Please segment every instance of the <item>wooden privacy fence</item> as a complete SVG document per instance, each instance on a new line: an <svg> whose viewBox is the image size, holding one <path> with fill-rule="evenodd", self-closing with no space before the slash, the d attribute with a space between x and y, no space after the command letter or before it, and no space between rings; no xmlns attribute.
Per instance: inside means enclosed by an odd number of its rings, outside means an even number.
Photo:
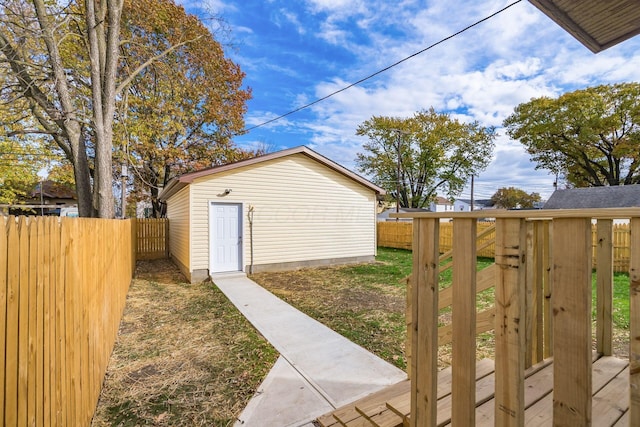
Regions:
<svg viewBox="0 0 640 427"><path fill-rule="evenodd" d="M125 303L126 296L135 266L135 245L133 221L50 217L11 217L0 217L0 426L88 426L95 409Z"/></svg>
<svg viewBox="0 0 640 427"><path fill-rule="evenodd" d="M413 229L412 222L406 221L381 221L377 223L377 246L404 249L412 250L413 234ZM452 249L453 243L453 223L449 221L444 222L440 222L439 228L440 238L440 250L446 252ZM486 233L481 238L481 244L487 243L478 252L478 256L493 258L495 253L495 244L494 246L495 233ZM495 223L490 221L488 222L479 222L477 228L480 233L489 229L493 230Z"/></svg>
<svg viewBox="0 0 640 427"><path fill-rule="evenodd" d="M412 222L404 221L377 222L377 246L404 249L411 249L413 240L413 229ZM629 224L612 224L612 240L615 272L625 272L629 271L630 249L630 229ZM453 222L440 222L439 229L440 236L439 245L441 251L445 252L451 250L453 246ZM495 232L482 236L476 256L491 258L495 258ZM490 229L496 224L491 221L477 222L478 233ZM594 255L598 244L597 224L592 224L592 245ZM593 268L597 267L594 262Z"/></svg>
<svg viewBox="0 0 640 427"><path fill-rule="evenodd" d="M526 416L525 408L533 408L536 401L531 399L531 383L525 387L526 375L552 362L553 402L546 406L544 418L554 425L592 425L598 425L595 408L613 407L610 425L625 417L629 425L640 425L640 209L594 209L581 211L557 210L552 213L506 211L496 212L495 264L476 272L476 255L482 245L477 242L479 213L459 213L454 218L453 248L443 254L439 246L441 226L437 214L414 214L413 272L411 278L410 335L411 367L410 426L435 426L439 408L437 346L452 342L451 425L475 425L477 410L497 425L523 425L541 414ZM612 355L612 324L614 232L613 218L630 218L630 308L629 367L615 382L627 392L607 406L608 396L595 397L598 369L591 370L595 347L598 357ZM494 328L495 340L495 386L490 409L476 401L476 334ZM476 311L476 293L491 287L495 288L495 306L482 312ZM440 291L439 275L446 268L452 268L452 285ZM446 326L440 325L439 310L451 305L452 323ZM592 320L592 266L596 263L596 303ZM597 219L596 231L597 247L593 252L592 219ZM592 323L596 323L595 344L592 337Z"/></svg>
<svg viewBox="0 0 640 427"><path fill-rule="evenodd" d="M135 220L136 232L137 259L142 260L150 260L155 259L168 258L169 254L169 220L165 218L159 219L139 219Z"/></svg>

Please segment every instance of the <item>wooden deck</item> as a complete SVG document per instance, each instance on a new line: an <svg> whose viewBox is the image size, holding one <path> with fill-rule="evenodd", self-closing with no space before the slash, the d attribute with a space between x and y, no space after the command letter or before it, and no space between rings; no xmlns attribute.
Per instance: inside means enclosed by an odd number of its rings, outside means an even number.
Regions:
<svg viewBox="0 0 640 427"><path fill-rule="evenodd" d="M400 427L409 425L410 409L410 381L406 380L338 409L317 419L316 424L322 427L336 427L340 426L357 427ZM629 361L611 357L594 357L592 384L593 397L592 426L628 426L629 390ZM525 425L530 426L551 426L553 413L553 366L552 359L548 359L527 370L525 384ZM476 364L476 426L494 426L494 362L489 359L483 359ZM437 422L438 426L451 425L451 386L452 382L451 367L438 372L438 413Z"/></svg>

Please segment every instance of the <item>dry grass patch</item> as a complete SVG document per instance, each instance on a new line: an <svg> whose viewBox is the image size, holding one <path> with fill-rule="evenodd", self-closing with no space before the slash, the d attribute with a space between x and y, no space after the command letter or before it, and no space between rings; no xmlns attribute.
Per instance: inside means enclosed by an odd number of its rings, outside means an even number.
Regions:
<svg viewBox="0 0 640 427"><path fill-rule="evenodd" d="M412 256L410 251L400 249L378 248L378 255L375 263L361 265L302 269L295 271L255 274L251 278L273 293L297 308L380 357L406 371L406 278L412 271ZM478 336L477 358L493 357L494 339L493 332ZM444 345L439 348L439 367L445 367L451 365L451 345ZM450 309L444 309L439 317L442 325L451 322ZM444 287L450 283L450 273L444 273L441 278ZM478 302L480 308L485 305L486 296L482 295ZM479 268L487 266L490 260L481 260Z"/></svg>
<svg viewBox="0 0 640 427"><path fill-rule="evenodd" d="M402 369L406 369L406 360L404 352L406 328L405 323L406 287L404 279L411 271L411 257L408 251L380 248L378 262L361 265L303 269L294 271L253 274L251 278L282 299L356 343Z"/></svg>
<svg viewBox="0 0 640 427"><path fill-rule="evenodd" d="M227 426L233 423L277 358L277 353L255 330L216 287L210 283L188 284L169 260L138 262L135 279L130 290L116 345L112 356L96 413L92 426L136 426L143 425L166 426Z"/></svg>

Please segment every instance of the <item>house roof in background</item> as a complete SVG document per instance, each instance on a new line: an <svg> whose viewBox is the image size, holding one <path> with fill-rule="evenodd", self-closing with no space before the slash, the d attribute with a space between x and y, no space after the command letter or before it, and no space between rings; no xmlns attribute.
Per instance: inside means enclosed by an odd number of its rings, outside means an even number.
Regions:
<svg viewBox="0 0 640 427"><path fill-rule="evenodd" d="M436 204L441 205L453 205L453 204L450 200L446 198L441 196L437 196L435 202Z"/></svg>
<svg viewBox="0 0 640 427"><path fill-rule="evenodd" d="M640 34L640 8L637 0L611 0L607 1L597 0L528 0L534 5L593 52L597 53L615 45L636 35Z"/></svg>
<svg viewBox="0 0 640 427"><path fill-rule="evenodd" d="M75 191L71 188L67 186L50 180L46 180L37 184L31 193L31 198L40 198L41 194L43 198L54 199L77 199Z"/></svg>
<svg viewBox="0 0 640 427"><path fill-rule="evenodd" d="M596 187L556 190L545 204L543 209L572 209L605 208L640 207L640 185L628 185L624 186L616 186Z"/></svg>
<svg viewBox="0 0 640 427"><path fill-rule="evenodd" d="M494 204L492 200L490 199L475 199L473 202L474 206L492 207ZM456 199L457 202L460 202L465 203L469 205L471 204L471 199Z"/></svg>
<svg viewBox="0 0 640 427"><path fill-rule="evenodd" d="M159 196L160 200L166 200L171 196L198 178L212 175L241 168L292 155L301 154L306 156L343 175L372 190L378 194L386 194L385 190L362 177L305 146L299 146L288 149L220 166L205 169L184 174L171 180Z"/></svg>
<svg viewBox="0 0 640 427"><path fill-rule="evenodd" d="M399 207L399 213L421 213L432 212L429 208L411 208ZM377 218L380 219L389 218L391 214L396 214L396 207L392 207L387 209L377 214Z"/></svg>

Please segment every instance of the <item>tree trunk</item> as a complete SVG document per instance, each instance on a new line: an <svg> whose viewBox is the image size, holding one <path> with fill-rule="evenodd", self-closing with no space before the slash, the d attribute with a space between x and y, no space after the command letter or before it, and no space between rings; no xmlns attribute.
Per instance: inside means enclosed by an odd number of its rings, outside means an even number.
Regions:
<svg viewBox="0 0 640 427"><path fill-rule="evenodd" d="M55 80L55 90L60 103L57 107L46 99L41 98L37 88L33 86L29 88L31 97L36 102L51 116L55 118L58 109L62 110L60 116L54 120L63 131L68 141L71 154L71 160L74 170L74 176L76 183L76 192L78 199L78 205L79 215L85 217L93 217L95 213L91 205L91 184L85 144L82 135L80 123L76 113L76 109L71 99L67 78L54 34L54 27L51 23L43 0L34 0L36 15L49 56L49 61ZM30 82L21 80L21 84ZM27 75L25 69L23 75Z"/></svg>
<svg viewBox="0 0 640 427"><path fill-rule="evenodd" d="M72 162L76 187L76 193L78 200L78 212L81 217L93 217L96 213L93 209L92 202L92 193L90 172L86 152L86 146L79 126L77 122L73 122L66 125L66 131L71 147L71 159L68 159Z"/></svg>
<svg viewBox="0 0 640 427"><path fill-rule="evenodd" d="M95 134L95 161L93 202L100 218L113 218L115 214L115 202L113 194L113 179L112 162L113 140L113 122L115 110L116 84L121 11L123 4L122 0L109 0L105 1L87 0L85 6L91 68L93 111L93 122Z"/></svg>

